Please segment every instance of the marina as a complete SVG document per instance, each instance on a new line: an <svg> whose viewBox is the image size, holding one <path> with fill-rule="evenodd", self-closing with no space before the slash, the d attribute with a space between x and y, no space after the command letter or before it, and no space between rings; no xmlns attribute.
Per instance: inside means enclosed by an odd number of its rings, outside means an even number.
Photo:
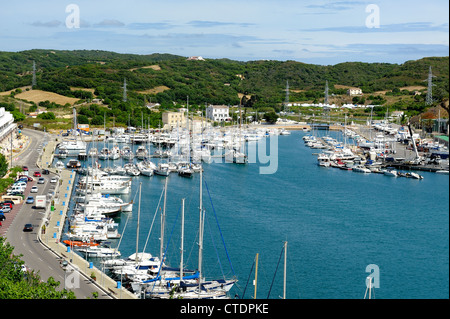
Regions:
<svg viewBox="0 0 450 319"><path fill-rule="evenodd" d="M408 225L424 218L423 213L429 211L430 203L426 200L414 207L395 201L391 194L400 191L407 198L424 198L428 192L438 192L439 187L448 188L448 177L428 171L423 172L420 178L414 178L409 164L407 172L396 172L398 177L408 177L414 184L400 185L385 176L391 164L383 158L378 165L362 152L356 158L359 164L351 163L347 152L343 172L326 165L313 165L318 160L304 142L311 132L294 131L290 134L278 134L279 130L271 130L277 137L279 145L279 158L278 171L271 175L258 175L258 163L239 164L232 160L226 161L224 148L219 147L226 139L216 143L218 150L212 155L213 160L198 161L174 152L184 167L191 161L197 165L186 179L167 157L155 156L114 161L92 157L84 161L77 180L78 189L95 189L89 178L109 178L108 169L121 171L123 175L113 175L116 184L128 180L131 184L126 192L110 196L120 196L129 209L116 211L111 217L102 216L97 209L90 219L110 223L101 225L107 230L98 234L98 223L88 236L71 237L71 226L66 225L63 238L85 242L96 240L109 242L110 250L101 255L95 256L96 247L72 248L122 285L141 298L167 298L167 286L178 287L186 284L184 298L249 298L244 292L253 289L245 285L255 251L261 254L260 269L266 269L266 279L260 276L259 291L270 291L268 286L275 267L269 256L275 256L285 240L289 241L291 260L288 264L288 298L357 298L363 289L349 278L358 277L365 278L361 263L370 259L361 249L366 246L372 247L373 252L388 269L398 266L388 261L393 249L383 252L381 247L374 247L380 239L378 235L394 231L393 238L386 236L387 248L394 242L399 230L382 225L367 234L364 219L380 218L385 221L403 211L401 218L408 218L405 212L412 214ZM315 256L310 264L302 262L314 248L320 250L319 255L330 253L333 259L340 260L339 256L330 252L325 243L344 252L354 247L358 253L349 257L352 261L340 279L346 282L346 287L331 286L324 291L318 289L304 268L312 270L314 266L329 271L337 270L326 261L327 268L320 267ZM205 206L208 233L204 238L215 239L203 247L204 276L201 281L208 289L202 293L198 284L198 255L198 226L200 170L203 174L203 202ZM184 260L186 276L180 273L180 235L181 198L186 198L185 236L183 240L190 247ZM448 267L448 254L440 241L448 235L448 227L439 230L438 246L433 249L439 259L436 265L444 277ZM445 226L448 221L448 194L440 193L439 201L433 203L436 218ZM128 175L125 170L118 169L130 164L137 166L147 160L152 164L153 174ZM339 131L322 131L315 135L319 141L331 143L332 139L344 141L347 137ZM254 130L256 136L265 143L270 143L270 131ZM381 298L398 298L399 290L388 286ZM264 185L283 185L286 191L266 193ZM155 223L161 219L157 211L166 211L164 226L157 232ZM220 278L220 285L231 280L227 288L214 291L215 284L210 280ZM355 205L361 195L368 199L370 206ZM243 145L249 153L257 145L248 139ZM306 191L305 196L300 196L294 204L290 195ZM155 148L161 149L161 144L145 143L150 151ZM326 192L326 202L315 200L319 193ZM136 152L142 144L129 144L130 152ZM144 188L142 200L137 200L139 184ZM445 161L440 162L439 171L445 172L448 168ZM370 245L365 237L373 235L378 238ZM237 139L243 133L235 131L229 140ZM71 201L69 219L75 210L75 203ZM165 247L160 239L164 231L167 237ZM218 222L219 235L213 233L212 228ZM410 265L408 256L399 264ZM435 282L444 296L447 290ZM107 254L116 254L118 258L110 260ZM396 282L398 278L387 275L389 281ZM275 285L280 290L283 283L279 279ZM352 170L363 174L349 174L344 170ZM375 172L375 167L385 174L370 174ZM413 232L401 235L408 237L417 235ZM118 269L117 263L130 266ZM161 270L168 271L162 278L159 274ZM249 242L242 236L249 236L254 239ZM386 185L382 190L378 188L379 183ZM398 249L414 249L407 245ZM360 175L375 175L368 179ZM313 271L312 277L317 278L317 271ZM80 225L89 221L79 219ZM220 252L217 247L226 243ZM323 151L331 152L328 145ZM203 135L202 142L209 143ZM418 293L410 298L420 298ZM138 217L138 201L141 209ZM374 186L378 192L370 191ZM354 151L357 145L352 141ZM411 193L418 190L420 195ZM94 251L89 256L88 249ZM140 254L146 258L136 258Z"/></svg>

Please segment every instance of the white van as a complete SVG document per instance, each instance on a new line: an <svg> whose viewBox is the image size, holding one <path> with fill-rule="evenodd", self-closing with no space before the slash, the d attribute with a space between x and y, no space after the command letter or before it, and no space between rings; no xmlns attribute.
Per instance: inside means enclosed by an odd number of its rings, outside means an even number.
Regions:
<svg viewBox="0 0 450 319"><path fill-rule="evenodd" d="M25 186L21 185L16 185L12 186L9 190L8 188L8 193L19 192L23 193L26 187L26 184Z"/></svg>
<svg viewBox="0 0 450 319"><path fill-rule="evenodd" d="M15 182L13 185L13 187L16 186L25 186L26 188L27 183L23 181L17 181L19 182Z"/></svg>

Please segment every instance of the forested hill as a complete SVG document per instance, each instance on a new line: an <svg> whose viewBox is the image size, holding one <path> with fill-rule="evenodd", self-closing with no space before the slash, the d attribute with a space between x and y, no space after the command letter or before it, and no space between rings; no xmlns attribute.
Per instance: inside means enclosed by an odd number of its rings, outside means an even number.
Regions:
<svg viewBox="0 0 450 319"><path fill-rule="evenodd" d="M242 94L249 96L245 102L248 106L259 107L274 106L284 101L286 82L289 82L291 101L305 101L323 98L325 81L329 81L330 93L342 94L345 86L359 87L366 93L398 90L403 87L414 86L426 87L426 81L430 65L433 72L433 95L436 100L449 96L449 57L431 57L400 64L350 62L327 66L309 64L293 61L273 61L269 60L242 62L225 59L207 59L203 61L188 60L184 57L167 54L136 55L132 54L120 54L112 52L83 50L71 51L43 50L31 50L19 52L0 52L0 92L30 85L32 81L32 65L35 60L37 72L37 88L40 89L78 98L70 87L95 89L95 96L111 102L122 100L122 84L126 77L129 98L137 104L150 99L163 105L173 105L173 102L184 104L188 95L191 104L239 104Z"/></svg>

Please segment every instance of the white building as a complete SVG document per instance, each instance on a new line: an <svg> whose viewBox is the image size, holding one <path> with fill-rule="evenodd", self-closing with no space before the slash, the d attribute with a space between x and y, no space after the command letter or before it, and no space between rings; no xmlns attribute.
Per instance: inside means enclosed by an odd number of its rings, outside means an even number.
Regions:
<svg viewBox="0 0 450 319"><path fill-rule="evenodd" d="M206 109L206 118L217 122L221 122L228 121L230 120L229 111L229 107L225 105L209 105Z"/></svg>
<svg viewBox="0 0 450 319"><path fill-rule="evenodd" d="M0 107L0 141L1 141L9 135L16 127L13 116L10 112L6 111L4 107Z"/></svg>
<svg viewBox="0 0 450 319"><path fill-rule="evenodd" d="M201 61L205 61L205 59L201 56L192 56L186 59L188 60Z"/></svg>
<svg viewBox="0 0 450 319"><path fill-rule="evenodd" d="M347 90L347 94L351 96L358 95L362 95L362 90L359 88L350 88Z"/></svg>

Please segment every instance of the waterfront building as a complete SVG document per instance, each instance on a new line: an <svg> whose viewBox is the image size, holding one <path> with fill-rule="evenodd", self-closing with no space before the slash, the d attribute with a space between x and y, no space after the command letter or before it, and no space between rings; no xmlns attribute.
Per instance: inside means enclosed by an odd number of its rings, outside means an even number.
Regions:
<svg viewBox="0 0 450 319"><path fill-rule="evenodd" d="M229 107L225 105L209 105L206 109L206 118L217 122L229 121L230 120L229 111Z"/></svg>
<svg viewBox="0 0 450 319"><path fill-rule="evenodd" d="M349 88L347 91L347 93L349 96L362 95L362 90L359 88Z"/></svg>
<svg viewBox="0 0 450 319"><path fill-rule="evenodd" d="M164 112L162 115L162 119L164 126L164 128L168 128L171 129L177 126L178 125L182 127L185 126L185 121L186 123L184 112Z"/></svg>
<svg viewBox="0 0 450 319"><path fill-rule="evenodd" d="M6 111L4 107L0 107L0 141L3 141L16 127L13 116L10 112Z"/></svg>

